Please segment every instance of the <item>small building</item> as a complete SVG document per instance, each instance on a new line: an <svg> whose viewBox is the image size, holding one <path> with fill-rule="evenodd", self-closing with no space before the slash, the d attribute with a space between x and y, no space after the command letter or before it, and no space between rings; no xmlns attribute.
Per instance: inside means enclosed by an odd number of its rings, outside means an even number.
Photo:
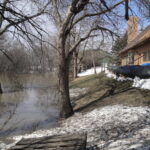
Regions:
<svg viewBox="0 0 150 150"><path fill-rule="evenodd" d="M141 31L138 35L138 18L134 16L131 16L128 22L128 43L126 47L120 52L121 64L122 66L127 65L141 65L146 63L150 63L150 24L145 30Z"/></svg>

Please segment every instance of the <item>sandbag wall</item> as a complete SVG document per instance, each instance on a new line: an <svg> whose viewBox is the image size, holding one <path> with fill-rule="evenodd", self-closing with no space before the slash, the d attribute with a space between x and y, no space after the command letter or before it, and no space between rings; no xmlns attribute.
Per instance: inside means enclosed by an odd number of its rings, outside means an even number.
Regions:
<svg viewBox="0 0 150 150"><path fill-rule="evenodd" d="M111 71L117 75L118 76L123 75L121 76L133 78L135 77L138 77L143 79L150 78L150 66L142 66L136 65L138 66L134 65L129 65L131 66L122 66L118 67L114 66L116 67L111 67L110 70Z"/></svg>

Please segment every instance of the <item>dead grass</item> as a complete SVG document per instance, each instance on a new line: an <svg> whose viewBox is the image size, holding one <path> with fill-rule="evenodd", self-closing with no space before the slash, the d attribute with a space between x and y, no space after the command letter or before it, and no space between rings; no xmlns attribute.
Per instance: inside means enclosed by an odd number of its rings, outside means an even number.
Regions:
<svg viewBox="0 0 150 150"><path fill-rule="evenodd" d="M99 76L95 75L91 75L93 76L87 76L78 78L71 82L70 87L71 88L84 88L88 87L89 88L90 87L91 88L96 85L97 85L98 79L99 81Z"/></svg>
<svg viewBox="0 0 150 150"><path fill-rule="evenodd" d="M74 110L77 111L88 111L93 109L96 107L101 107L109 105L115 105L120 104L128 106L150 106L150 91L148 90L143 90L135 88L132 88L132 81L126 81L120 82L122 81L117 81L114 79L108 78L102 73L97 75L92 75L79 78L71 82L70 87L71 88L87 88L89 89L86 94L82 95L75 100L76 106L75 104Z"/></svg>

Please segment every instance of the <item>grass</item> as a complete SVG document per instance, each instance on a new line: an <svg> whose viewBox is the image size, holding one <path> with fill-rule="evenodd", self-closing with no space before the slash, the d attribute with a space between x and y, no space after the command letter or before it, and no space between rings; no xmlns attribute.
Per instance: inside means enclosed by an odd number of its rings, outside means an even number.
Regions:
<svg viewBox="0 0 150 150"><path fill-rule="evenodd" d="M88 88L88 90L86 94L82 95L76 99L74 99L74 100L76 104L74 108L75 111L88 111L93 109L96 107L101 107L109 105L113 105L120 104L130 106L150 106L150 91L148 90L143 90L135 88L132 88L132 81L118 81L114 79L110 78L107 78L102 72L101 74L85 76L86 77L81 77L76 79L70 83L70 88Z"/></svg>
<svg viewBox="0 0 150 150"><path fill-rule="evenodd" d="M99 76L95 75L90 75L92 76L87 76L78 78L71 82L70 87L71 88L84 88L89 87L87 88L95 86L98 80L99 80Z"/></svg>

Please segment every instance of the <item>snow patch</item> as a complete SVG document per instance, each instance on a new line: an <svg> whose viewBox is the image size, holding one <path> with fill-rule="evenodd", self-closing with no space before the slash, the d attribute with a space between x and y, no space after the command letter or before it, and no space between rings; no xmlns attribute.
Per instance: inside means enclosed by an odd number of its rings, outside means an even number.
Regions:
<svg viewBox="0 0 150 150"><path fill-rule="evenodd" d="M78 74L79 77L90 75L95 74L94 69L95 68L91 68L89 69L88 69L85 71ZM104 68L102 67L96 67L96 73L100 73L100 72L104 71Z"/></svg>
<svg viewBox="0 0 150 150"><path fill-rule="evenodd" d="M85 114L81 113L77 113L73 116L63 121L60 127L49 129L51 130L42 130L36 131L31 134L22 135L13 137L11 138L15 140L14 144L18 141L23 138L33 138L38 137L64 134L73 133L87 133L87 138L88 146L95 145L104 150L109 150L107 149L116 150L123 150L130 149L134 147L138 148L143 146L147 148L150 144L143 144L142 141L150 141L150 108L144 107L129 107L120 105L117 105L113 106L107 106L103 108L99 108ZM4 150L13 145L4 145L0 148Z"/></svg>
<svg viewBox="0 0 150 150"><path fill-rule="evenodd" d="M112 78L116 79L116 75L108 70L105 70L105 73L108 78Z"/></svg>
<svg viewBox="0 0 150 150"><path fill-rule="evenodd" d="M114 74L108 70L106 70L105 73L107 77L115 79L118 81L124 81L128 80L133 81L133 83L132 87L138 87L136 88L146 89L150 90L150 79L141 79L138 77L133 78L135 79L124 77L118 77Z"/></svg>
<svg viewBox="0 0 150 150"><path fill-rule="evenodd" d="M137 77L135 79L134 78L133 87L137 87L143 89L149 89L150 91L150 79L141 79Z"/></svg>
<svg viewBox="0 0 150 150"><path fill-rule="evenodd" d="M149 89L150 91L150 79L141 79L137 77L133 79L129 78L121 77L117 77L114 73L110 72L106 67L105 69L101 67L96 67L96 72L98 73L102 73L100 72L104 71L107 77L115 79L119 81L124 81L129 80L133 81L133 85L131 86L136 87L143 89ZM84 76L90 75L94 74L94 68L90 68L92 69L89 69L84 72L78 74L79 77Z"/></svg>
<svg viewBox="0 0 150 150"><path fill-rule="evenodd" d="M72 98L76 98L87 93L88 89L89 88L73 88L75 89L70 89L70 97Z"/></svg>

